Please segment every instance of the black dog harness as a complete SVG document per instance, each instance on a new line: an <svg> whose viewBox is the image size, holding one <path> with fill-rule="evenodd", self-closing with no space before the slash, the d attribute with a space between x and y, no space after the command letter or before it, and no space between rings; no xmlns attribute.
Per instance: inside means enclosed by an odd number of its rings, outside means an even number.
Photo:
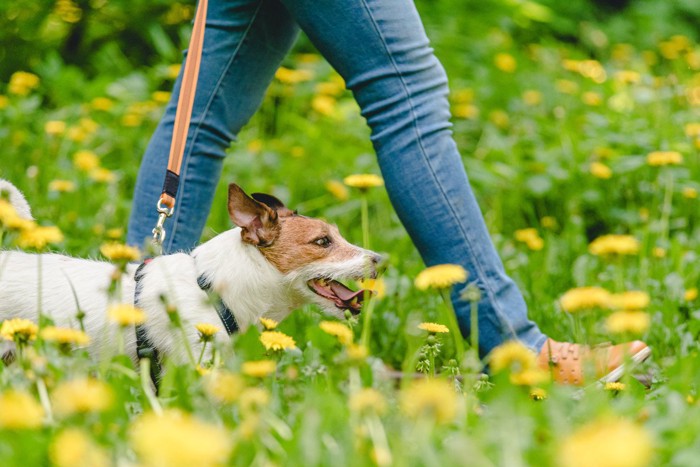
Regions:
<svg viewBox="0 0 700 467"><path fill-rule="evenodd" d="M150 360L150 376L157 390L160 381L162 368L158 350L149 338L145 326L142 324L135 326L136 341L137 347L136 351L138 359L146 358ZM229 336L237 332L239 327L232 312L217 293L212 290L212 284L202 275L198 277L197 282L200 288L207 293L225 329ZM141 286L140 282L143 268L152 261L152 258L148 258L137 268L134 278L135 282L134 295L134 305L138 308L141 291Z"/></svg>

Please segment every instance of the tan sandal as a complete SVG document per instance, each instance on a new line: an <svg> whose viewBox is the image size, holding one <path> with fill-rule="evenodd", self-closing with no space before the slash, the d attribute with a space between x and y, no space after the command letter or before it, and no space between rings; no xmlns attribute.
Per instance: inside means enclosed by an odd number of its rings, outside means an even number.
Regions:
<svg viewBox="0 0 700 467"><path fill-rule="evenodd" d="M559 383L580 386L586 383L585 376L594 369L596 377L602 382L611 382L618 381L624 373L624 363L626 356L632 363L639 363L647 359L651 355L651 350L643 341L635 341L617 345L605 345L592 347L585 345L555 341L549 338L545 343L537 358L538 367L549 371L554 381Z"/></svg>

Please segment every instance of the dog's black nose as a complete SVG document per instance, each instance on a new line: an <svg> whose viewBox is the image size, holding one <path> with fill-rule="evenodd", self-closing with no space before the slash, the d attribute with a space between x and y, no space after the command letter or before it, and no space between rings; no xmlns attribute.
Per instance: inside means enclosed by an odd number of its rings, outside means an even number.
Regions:
<svg viewBox="0 0 700 467"><path fill-rule="evenodd" d="M369 258L371 263L372 269L371 277L376 278L380 274L386 269L386 265L388 261L388 255L383 255L376 253L372 252Z"/></svg>

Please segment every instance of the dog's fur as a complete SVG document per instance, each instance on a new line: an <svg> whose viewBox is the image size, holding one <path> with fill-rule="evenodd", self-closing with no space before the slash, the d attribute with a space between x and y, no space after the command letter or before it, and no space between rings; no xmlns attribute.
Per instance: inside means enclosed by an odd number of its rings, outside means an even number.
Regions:
<svg viewBox="0 0 700 467"><path fill-rule="evenodd" d="M336 227L320 220L297 215L272 196L260 194L246 195L236 184L230 184L228 208L231 219L237 226L200 245L189 254L179 253L156 257L142 269L139 304L145 312L148 337L160 351L177 360L184 361L186 353L167 316L166 306L175 306L182 319L190 345L196 350L200 346L195 323L210 323L223 330L216 335L219 340L228 339L218 316L204 291L198 286L197 278L203 276L230 309L241 329L259 324L259 318L264 317L280 321L305 303L315 303L327 313L340 318L345 314L341 301L326 298L313 291L312 281L319 280L357 279L376 275L376 266L381 258L378 254L350 244L341 236ZM116 268L108 262L76 258L59 254L31 254L19 251L1 251L0 256L0 321L18 317L37 321L39 292L42 310L60 326L76 327L78 306L85 312L84 325L91 340L90 351L99 354L103 349L114 348L115 326L109 322L106 311L109 305L107 290ZM21 193L11 183L0 180L0 191L9 192L10 200L20 216L31 219L29 207ZM135 265L129 265L121 280L120 303L133 303ZM134 332L126 332L125 339L127 353L135 357Z"/></svg>

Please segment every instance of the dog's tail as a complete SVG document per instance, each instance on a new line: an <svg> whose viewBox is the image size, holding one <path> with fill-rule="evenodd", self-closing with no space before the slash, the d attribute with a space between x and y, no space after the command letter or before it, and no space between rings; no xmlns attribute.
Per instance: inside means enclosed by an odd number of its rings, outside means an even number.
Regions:
<svg viewBox="0 0 700 467"><path fill-rule="evenodd" d="M30 207L23 194L19 191L20 190L7 180L0 179L0 198L7 199L14 208L18 216L24 219L33 220Z"/></svg>

